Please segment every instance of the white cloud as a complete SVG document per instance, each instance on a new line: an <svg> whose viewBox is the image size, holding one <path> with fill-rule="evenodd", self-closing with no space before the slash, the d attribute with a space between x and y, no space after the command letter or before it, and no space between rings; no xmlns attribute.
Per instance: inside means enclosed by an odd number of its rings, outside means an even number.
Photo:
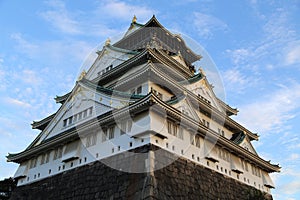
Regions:
<svg viewBox="0 0 300 200"><path fill-rule="evenodd" d="M20 80L21 80L25 83L32 85L32 84L34 85L41 84L42 80L39 75L39 74L32 70L28 69L23 69L25 70L22 70L20 74L17 74L17 78Z"/></svg>
<svg viewBox="0 0 300 200"><path fill-rule="evenodd" d="M287 159L287 161L298 161L300 157L300 155L296 153L292 153Z"/></svg>
<svg viewBox="0 0 300 200"><path fill-rule="evenodd" d="M203 37L208 38L212 37L215 31L227 31L228 29L228 27L226 23L217 18L213 16L197 12L195 12L194 15L194 19L193 23L197 29L199 34Z"/></svg>
<svg viewBox="0 0 300 200"><path fill-rule="evenodd" d="M300 62L299 53L300 44L297 41L297 36L296 32L290 24L289 15L287 11L281 9L277 9L273 14L267 17L260 19L263 23L262 25L258 24L257 30L262 31L261 38L257 38L256 41L252 41L247 44L240 47L236 49L229 49L225 51L229 56L235 66L246 68L250 70L253 69L253 65L261 66L259 67L262 69L267 69L269 70L276 69L283 66ZM270 62L276 63L271 66ZM249 65L250 62L252 65Z"/></svg>
<svg viewBox="0 0 300 200"><path fill-rule="evenodd" d="M258 77L249 77L242 73L244 72L236 68L232 68L234 69L229 69L222 73L222 76L224 80L225 88L228 91L233 91L236 93L244 93L244 92L246 88L255 84L256 84L257 78Z"/></svg>
<svg viewBox="0 0 300 200"><path fill-rule="evenodd" d="M226 52L230 54L231 54L231 58L232 62L236 65L238 65L244 62L251 56L252 56L252 54L250 50L245 48L241 48L239 49L231 50L227 49Z"/></svg>
<svg viewBox="0 0 300 200"><path fill-rule="evenodd" d="M45 41L31 41L25 38L19 33L16 34L12 34L12 38L16 40L16 44L15 48L17 52L22 53L31 57L31 58L38 59L45 58L51 61L50 63L55 64L59 64L68 57L72 58L72 60L77 59L77 63L81 61L95 48L86 42L78 40L67 40ZM24 75L29 75L30 78L34 78L30 71L24 71ZM35 78L39 78L36 75ZM91 52L94 53L96 52Z"/></svg>
<svg viewBox="0 0 300 200"><path fill-rule="evenodd" d="M109 36L118 34L122 28L118 27L116 28L110 28L112 19L124 21L125 20L129 22L135 14L138 18L139 22L149 19L153 14L157 13L157 12L145 6L140 6L132 5L126 2L116 0L110 1L100 1L96 7L92 11L87 12L80 10L70 11L64 2L58 0L47 2L48 9L39 13L42 18L48 22L58 31L62 32L64 34L81 35L92 36L103 36L107 37Z"/></svg>
<svg viewBox="0 0 300 200"><path fill-rule="evenodd" d="M25 53L29 56L32 57L37 53L38 53L38 49L39 47L37 45L30 42L24 39L22 35L19 33L15 33L10 35L13 40L15 40L16 44L17 44L16 49L18 49L18 51Z"/></svg>
<svg viewBox="0 0 300 200"><path fill-rule="evenodd" d="M297 193L300 191L300 182L299 180L296 180L292 181L284 185L279 189L284 192L284 193L289 195Z"/></svg>
<svg viewBox="0 0 300 200"><path fill-rule="evenodd" d="M64 33L73 34L77 34L81 33L78 22L74 20L72 15L67 10L64 3L61 1L48 1L47 3L51 8L51 10L48 10L40 13L40 17L41 16L53 26L59 30Z"/></svg>
<svg viewBox="0 0 300 200"><path fill-rule="evenodd" d="M255 99L255 102L242 106L240 106L240 112L237 117L239 121L246 125L246 127L265 133L272 131L275 133L279 130L282 131L288 128L284 126L287 121L291 119L295 116L294 110L300 107L299 103L300 99L300 84L296 83L287 87L283 86L279 87L277 91L271 94L267 94L263 97L259 97L259 99Z"/></svg>
<svg viewBox="0 0 300 200"><path fill-rule="evenodd" d="M300 62L300 41L294 41L290 47L288 47L285 59L286 66L287 65L299 64Z"/></svg>
<svg viewBox="0 0 300 200"><path fill-rule="evenodd" d="M31 106L29 103L16 99L8 97L7 96L4 100L6 103L11 105L23 108L30 108Z"/></svg>
<svg viewBox="0 0 300 200"><path fill-rule="evenodd" d="M131 5L125 2L116 0L108 0L110 1L105 1L105 3L99 7L103 13L104 12L107 15L113 17L123 20L128 20L132 18L134 14L135 15L136 15L138 19L145 20L149 19L153 14L157 14L157 11L155 11L145 6L143 6Z"/></svg>

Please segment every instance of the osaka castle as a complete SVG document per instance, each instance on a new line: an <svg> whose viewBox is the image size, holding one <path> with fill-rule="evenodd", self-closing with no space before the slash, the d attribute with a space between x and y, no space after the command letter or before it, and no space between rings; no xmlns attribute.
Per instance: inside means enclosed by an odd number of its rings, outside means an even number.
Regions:
<svg viewBox="0 0 300 200"><path fill-rule="evenodd" d="M258 135L252 132L231 118L239 112L217 97L204 71L194 64L204 55L198 55L187 45L182 37L169 31L153 16L146 24L139 24L135 16L126 32L117 42L112 42L108 39L95 53L97 57L88 69L82 71L73 88L70 92L54 98L60 108L53 114L33 123L31 128L41 130L32 143L22 152L8 154L7 161L20 164L13 178L17 181L17 187L13 192L11 199L207 199L211 200L222 199L272 199L271 189L275 187L270 177L270 173L279 172L281 167L259 157L251 142L260 139Z"/></svg>

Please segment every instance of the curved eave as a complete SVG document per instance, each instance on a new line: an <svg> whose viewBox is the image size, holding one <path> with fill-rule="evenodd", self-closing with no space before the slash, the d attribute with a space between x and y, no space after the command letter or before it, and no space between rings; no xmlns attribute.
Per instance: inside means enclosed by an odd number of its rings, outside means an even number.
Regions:
<svg viewBox="0 0 300 200"><path fill-rule="evenodd" d="M249 136L250 140L258 140L259 136L258 135L253 133L226 115L221 112L210 104L206 102L198 96L196 95L192 92L188 90L187 90L182 86L176 82L172 80L165 74L154 68L156 67L153 67L153 70L163 79L164 79L170 83L172 83L174 87L178 87L181 90L186 92L188 96L196 100L199 104L202 109L209 113L213 113L214 115L219 117L221 119L225 119L225 124L229 124L228 125L245 132L245 134L247 134Z"/></svg>
<svg viewBox="0 0 300 200"><path fill-rule="evenodd" d="M270 161L267 161L248 151L247 150L224 137L220 137L220 135L216 132L197 122L191 118L187 116L182 114L179 110L167 104L154 95L152 96L153 102L161 106L160 107L164 109L169 113L181 119L182 120L187 121L192 124L193 124L194 127L199 127L197 128L201 131L202 129L202 134L205 138L206 134L210 134L210 138L211 137L217 138L217 144L227 147L228 150L240 156L242 156L250 160L254 163L258 164L268 172L280 172L281 167L278 165L271 164Z"/></svg>
<svg viewBox="0 0 300 200"><path fill-rule="evenodd" d="M111 50L122 53L130 54L135 55L139 53L140 52L136 51L124 49L117 47L114 46L109 44L109 45L106 46Z"/></svg>
<svg viewBox="0 0 300 200"><path fill-rule="evenodd" d="M163 72L155 67L155 65L151 65L151 72L153 72L162 79L166 81L166 83L171 84L170 87L175 87L180 90L185 92L192 98L198 102L200 107L209 113L213 113L215 115L213 116L218 116L221 120L225 119L225 124L229 125L230 127L234 127L235 129L239 129L240 131L244 131L248 136L250 140L258 140L259 136L258 135L253 133L223 113L221 112L210 104L206 102L198 96L193 93L182 86L177 82L172 79L170 79L168 75ZM172 99L175 100L171 103L175 104L176 99Z"/></svg>
<svg viewBox="0 0 300 200"><path fill-rule="evenodd" d="M218 100L218 101L222 107L226 112L228 116L235 115L237 115L238 111L238 109L234 108L233 108L221 100L222 99L217 98Z"/></svg>
<svg viewBox="0 0 300 200"><path fill-rule="evenodd" d="M50 122L54 117L56 114L56 113L53 114L39 121L33 121L32 125L31 123L32 129L35 129L44 130L44 129Z"/></svg>
<svg viewBox="0 0 300 200"><path fill-rule="evenodd" d="M72 92L70 92L66 94L61 96L57 96L54 98L56 102L57 103L59 103L63 104L67 99L71 93Z"/></svg>
<svg viewBox="0 0 300 200"><path fill-rule="evenodd" d="M140 99L144 97L145 95L132 94L119 91L115 90L114 90L97 85L95 83L84 78L78 82L80 83L78 84L82 84L81 83L98 92L103 93L107 95L113 95L118 97L134 99Z"/></svg>
<svg viewBox="0 0 300 200"><path fill-rule="evenodd" d="M186 80L178 82L178 83L182 85L186 85L191 84L197 82L203 78L203 75L201 73L197 73L199 74L196 74L190 78Z"/></svg>
<svg viewBox="0 0 300 200"><path fill-rule="evenodd" d="M139 65L147 62L147 60L152 59L153 59L159 63L170 66L171 67L176 67L176 71L179 70L181 75L180 74L181 79L187 79L193 75L193 73L189 71L186 71L189 69L186 69L174 59L167 56L163 54L159 51L154 49L147 48L142 51L138 54L122 63L106 73L94 79L93 82L97 82L101 85L103 85L119 77L124 75L124 73L131 69L133 65L134 66Z"/></svg>
<svg viewBox="0 0 300 200"><path fill-rule="evenodd" d="M54 137L48 139L44 141L40 144L27 149L19 153L9 153L6 157L8 162L13 162L20 163L31 158L40 154L40 153L64 144L79 138L78 133L92 128L93 127L99 127L99 124L103 124L114 121L116 116L121 116L126 114L129 112L131 113L140 112L146 109L148 109L151 104L152 100L152 94L150 93L142 98L142 99L122 108L113 110L96 117L82 124L75 128L75 127L70 128L59 134Z"/></svg>

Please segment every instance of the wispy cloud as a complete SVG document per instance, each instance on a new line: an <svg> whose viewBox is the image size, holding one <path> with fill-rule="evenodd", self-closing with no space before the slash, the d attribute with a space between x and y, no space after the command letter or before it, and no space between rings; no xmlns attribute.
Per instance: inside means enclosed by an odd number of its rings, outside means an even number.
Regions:
<svg viewBox="0 0 300 200"><path fill-rule="evenodd" d="M300 39L299 41L295 41L293 42L287 47L285 57L285 64L288 65L300 64Z"/></svg>
<svg viewBox="0 0 300 200"><path fill-rule="evenodd" d="M238 69L236 68L232 68L234 69L227 69L223 74L222 72L225 85L226 90L230 91L234 91L237 93L243 93L244 89L249 86L255 84L255 79L253 78L249 78Z"/></svg>
<svg viewBox="0 0 300 200"><path fill-rule="evenodd" d="M34 40L32 41L26 38L20 33L15 33L11 35L15 42L15 48L17 53L22 53L35 59L47 58L52 63L56 61L59 63L64 59L68 57L76 58L77 63L83 60L94 48L93 46L88 43L84 41L76 40L66 40L44 41L40 41ZM32 75L30 71L24 72L31 77Z"/></svg>
<svg viewBox="0 0 300 200"><path fill-rule="evenodd" d="M30 108L31 106L29 103L16 99L8 97L3 100L8 104L19 107L24 108Z"/></svg>
<svg viewBox="0 0 300 200"><path fill-rule="evenodd" d="M77 35L84 35L88 36L92 35L97 37L102 36L108 37L109 36L119 34L122 27L109 28L111 27L112 18L119 21L125 21L130 22L130 21L134 14L138 17L139 21L143 21L150 18L152 14L157 14L158 12L145 6L130 4L128 2L115 0L111 1L106 0L104 1L97 2L94 9L86 12L79 10L71 12L63 1L58 0L54 1L47 1L46 4L48 7L45 11L39 12L39 16L40 16L54 27L56 31L58 31L64 34Z"/></svg>
<svg viewBox="0 0 300 200"><path fill-rule="evenodd" d="M105 2L98 8L107 15L111 17L117 18L121 20L127 20L133 17L133 15L136 15L139 19L144 20L145 20L152 16L150 15L157 14L157 11L156 11L145 6L130 5L127 2L115 0L111 0L107 1L103 1Z"/></svg>
<svg viewBox="0 0 300 200"><path fill-rule="evenodd" d="M22 52L26 53L28 56L33 57L37 52L38 54L38 46L34 44L29 42L23 38L22 34L18 33L13 33L12 35L11 33L11 38L15 41L17 45L16 48L17 49Z"/></svg>
<svg viewBox="0 0 300 200"><path fill-rule="evenodd" d="M50 8L51 9L40 13L40 16L50 23L51 25L60 31L64 33L73 34L77 34L81 33L78 22L74 20L72 14L66 9L65 4L61 1L55 0L57 1L48 1L46 2L47 4Z"/></svg>
<svg viewBox="0 0 300 200"><path fill-rule="evenodd" d="M265 134L271 131L275 133L286 129L285 124L288 120L292 119L295 115L294 110L300 107L299 101L300 101L300 83L295 83L288 86L278 86L277 91L271 94L266 94L265 97L259 99L255 99L255 102L245 105L241 106L239 115L237 116L238 120L250 128L264 133Z"/></svg>
<svg viewBox="0 0 300 200"><path fill-rule="evenodd" d="M207 39L212 37L215 31L227 31L228 29L228 27L226 23L219 19L211 15L201 13L197 12L194 12L194 19L193 23L198 30L199 30L198 33L199 34L203 37L207 38Z"/></svg>
<svg viewBox="0 0 300 200"><path fill-rule="evenodd" d="M281 9L277 9L273 14L267 17L265 17L260 21L265 22L260 26L262 33L262 37L257 39L256 41L240 47L236 49L229 49L225 51L229 56L235 66L240 66L250 68L255 65L259 65L261 69L275 69L284 66L284 64L293 64L299 62L299 47L300 47L296 32L292 25L290 25L289 21L290 17L287 11ZM270 66L270 62L274 62L278 64ZM246 63L252 63L252 66Z"/></svg>

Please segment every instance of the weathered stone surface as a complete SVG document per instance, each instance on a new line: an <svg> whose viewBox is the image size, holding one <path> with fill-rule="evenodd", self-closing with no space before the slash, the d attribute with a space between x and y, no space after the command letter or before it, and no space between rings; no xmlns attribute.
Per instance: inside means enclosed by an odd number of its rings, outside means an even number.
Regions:
<svg viewBox="0 0 300 200"><path fill-rule="evenodd" d="M88 165L82 166L48 178L28 185L17 187L14 191L11 198L13 200L43 200L48 199L52 200L65 199L79 200L104 199L145 199L149 200L168 199L172 200L177 199L225 200L257 200L272 199L271 195L264 195L259 190L229 178L182 158L178 158L175 162L152 173L129 173L123 172L113 169L98 161ZM145 146L135 151L138 152L149 150L154 151L155 157L161 164L170 158L171 154L165 151L160 151L157 154L157 147ZM116 155L113 159L122 161L130 158L123 155ZM131 159L135 161L134 154ZM148 157L146 152L144 159Z"/></svg>

